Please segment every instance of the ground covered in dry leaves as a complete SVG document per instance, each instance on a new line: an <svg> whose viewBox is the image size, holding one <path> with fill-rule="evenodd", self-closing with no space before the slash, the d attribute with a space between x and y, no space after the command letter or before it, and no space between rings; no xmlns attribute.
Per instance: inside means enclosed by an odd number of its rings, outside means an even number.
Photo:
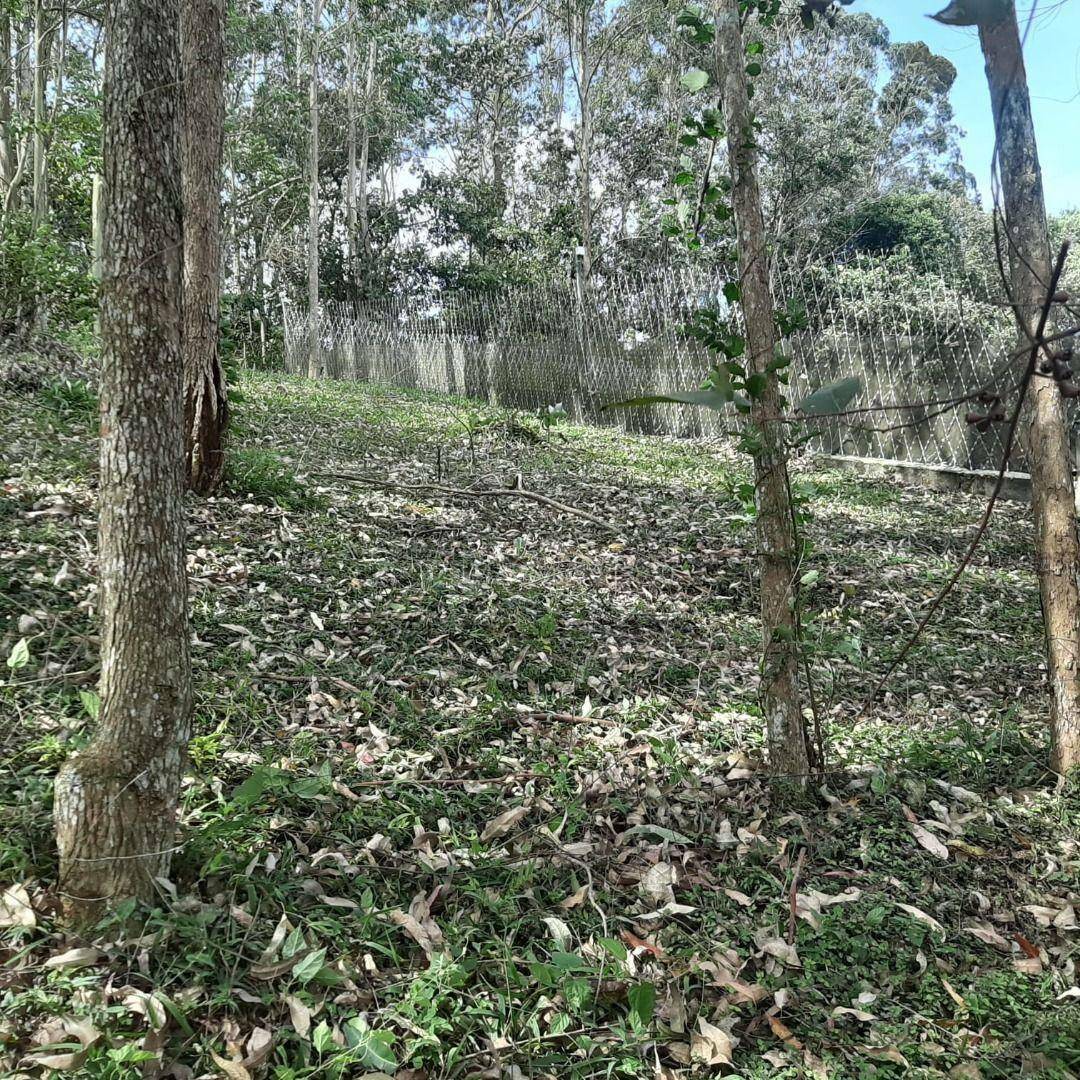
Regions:
<svg viewBox="0 0 1080 1080"><path fill-rule="evenodd" d="M91 942L59 928L49 814L54 771L91 734L96 669L93 397L78 384L8 387L0 397L0 658L5 659L0 746L0 1075L81 1077L486 1077L1061 1077L1080 1075L1080 794L1048 775L1038 605L1026 508L1003 507L973 568L885 698L858 720L860 702L963 551L981 505L977 499L923 493L800 467L796 481L814 548L803 568L815 703L829 742L827 773L802 801L775 805L760 770L753 542L744 467L726 448L567 428L548 431L528 417L399 393L251 374L243 383L229 492L189 508L197 713L178 857L155 910L126 910ZM584 518L528 498L458 495L434 488L525 488L587 512Z"/></svg>

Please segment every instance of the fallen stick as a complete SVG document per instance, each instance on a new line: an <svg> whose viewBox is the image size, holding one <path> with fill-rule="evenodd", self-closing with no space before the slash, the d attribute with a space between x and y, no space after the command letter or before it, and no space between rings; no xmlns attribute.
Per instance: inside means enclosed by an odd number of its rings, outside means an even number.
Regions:
<svg viewBox="0 0 1080 1080"><path fill-rule="evenodd" d="M458 488L432 483L418 483L410 484L392 481L357 473L341 472L319 473L319 476L367 484L388 489L415 493L424 492L433 492L454 496L481 498L522 498L529 499L562 513L580 517L606 530L617 534L620 530L617 526L582 509L560 502L540 493L521 487L477 489Z"/></svg>

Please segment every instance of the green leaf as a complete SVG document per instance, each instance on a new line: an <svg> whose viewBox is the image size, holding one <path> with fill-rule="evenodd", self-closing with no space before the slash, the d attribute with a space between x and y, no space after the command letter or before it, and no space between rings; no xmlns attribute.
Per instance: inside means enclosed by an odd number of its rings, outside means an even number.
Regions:
<svg viewBox="0 0 1080 1080"><path fill-rule="evenodd" d="M575 954L557 951L552 953L551 958L551 962L554 967L564 972L585 970L587 966L583 959Z"/></svg>
<svg viewBox="0 0 1080 1080"><path fill-rule="evenodd" d="M701 91L709 83L709 76L707 72L702 69L694 67L683 74L680 81L683 87L694 93Z"/></svg>
<svg viewBox="0 0 1080 1080"><path fill-rule="evenodd" d="M347 1045L355 1052L360 1063L366 1067L378 1069L391 1074L397 1069L398 1063L391 1047L396 1037L389 1031L370 1028L363 1017L352 1017L343 1024L343 1031Z"/></svg>
<svg viewBox="0 0 1080 1080"><path fill-rule="evenodd" d="M714 390L699 390L659 395L650 395L607 404L602 407L604 410L616 408L636 408L653 404L670 403L702 406L720 412L731 400L730 395Z"/></svg>
<svg viewBox="0 0 1080 1080"><path fill-rule="evenodd" d="M332 1029L326 1021L322 1020L311 1033L311 1039L315 1049L321 1053L335 1050L336 1046L334 1042Z"/></svg>
<svg viewBox="0 0 1080 1080"><path fill-rule="evenodd" d="M99 695L93 691L82 690L79 694L80 700L84 710L91 719L97 720L100 713L101 701Z"/></svg>
<svg viewBox="0 0 1080 1080"><path fill-rule="evenodd" d="M632 1015L636 1017L642 1026L647 1026L653 1018L656 998L655 986L650 983L641 983L628 989L628 999Z"/></svg>
<svg viewBox="0 0 1080 1080"><path fill-rule="evenodd" d="M756 400L762 397L766 389L768 383L767 376L761 372L755 372L746 379L745 386L746 391L750 398Z"/></svg>
<svg viewBox="0 0 1080 1080"><path fill-rule="evenodd" d="M845 409L861 390L861 379L855 375L823 386L813 393L799 404L797 411L806 416L825 416L839 412Z"/></svg>
<svg viewBox="0 0 1080 1080"><path fill-rule="evenodd" d="M15 671L24 667L29 663L30 657L29 643L27 638L23 637L13 647L7 661L7 665L10 670Z"/></svg>
<svg viewBox="0 0 1080 1080"><path fill-rule="evenodd" d="M746 72L749 76L754 77L759 76L762 71L762 65L755 61L750 63L746 67Z"/></svg>
<svg viewBox="0 0 1080 1080"><path fill-rule="evenodd" d="M304 955L292 968L292 974L300 983L307 983L317 976L324 965L326 957L326 948L320 948Z"/></svg>
<svg viewBox="0 0 1080 1080"><path fill-rule="evenodd" d="M676 186L687 186L693 184L695 179L694 174L688 171L684 170L676 174L673 181Z"/></svg>
<svg viewBox="0 0 1080 1080"><path fill-rule="evenodd" d="M601 938L598 943L616 959L621 962L625 962L628 956L628 951L624 944L617 939L605 938Z"/></svg>

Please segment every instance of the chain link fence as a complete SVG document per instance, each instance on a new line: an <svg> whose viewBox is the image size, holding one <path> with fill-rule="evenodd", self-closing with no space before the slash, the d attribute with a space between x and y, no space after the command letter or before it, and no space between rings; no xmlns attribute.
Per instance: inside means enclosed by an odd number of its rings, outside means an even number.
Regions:
<svg viewBox="0 0 1080 1080"><path fill-rule="evenodd" d="M683 331L692 313L706 306L726 310L721 275L668 268L651 276L595 282L585 291L569 281L535 284L494 292L449 294L433 298L326 304L320 312L314 350L306 312L285 310L285 366L294 373L465 396L510 409L535 411L560 404L575 422L621 426L631 432L695 437L720 434L731 427L731 418L698 408L666 404L630 409L606 409L612 402L698 387L716 358ZM951 409L935 403L986 387L1007 398L1027 359L1009 359L1016 346L1014 327L998 283L968 279L961 284L908 267L901 259L864 259L773 275L780 306L791 303L804 313L805 326L782 344L792 359L789 396L795 403L820 386L848 376L859 376L863 389L849 408L895 403L917 406L904 412L872 413L821 425L810 447L819 452L967 470L996 470L1002 450L1004 424L982 433L964 421L968 405ZM1024 469L1024 451L1016 448L1011 469Z"/></svg>

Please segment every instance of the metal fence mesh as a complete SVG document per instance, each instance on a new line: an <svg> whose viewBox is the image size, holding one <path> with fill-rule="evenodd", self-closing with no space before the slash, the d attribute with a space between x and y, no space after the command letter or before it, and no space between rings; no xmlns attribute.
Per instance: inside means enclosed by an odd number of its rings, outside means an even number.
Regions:
<svg viewBox="0 0 1080 1080"><path fill-rule="evenodd" d="M461 395L504 407L532 411L560 403L574 421L620 425L632 432L693 436L718 434L731 426L730 418L696 408L668 404L608 411L603 406L638 396L696 388L716 358L683 331L689 316L703 306L724 307L721 275L670 269L651 276L600 282L583 291L570 281L528 285L493 293L449 294L430 300L387 300L325 304L319 315L314 370L324 377ZM805 312L806 327L783 342L792 360L790 397L795 402L822 385L850 375L859 376L863 388L851 407L897 403L930 403L988 386L1004 394L1019 376L1025 360L1008 359L1017 342L1008 307L991 282L966 280L959 286L943 277L904 271L894 260L864 259L845 264L774 273L774 287L780 304L794 302ZM947 409L928 404L901 414L870 414L855 423L828 422L811 444L818 451L973 470L996 469L1002 449L1002 424L983 434L964 421L966 407ZM285 363L294 374L312 371L310 330L305 312L286 310ZM1024 449L1016 448L1011 469L1024 469Z"/></svg>

